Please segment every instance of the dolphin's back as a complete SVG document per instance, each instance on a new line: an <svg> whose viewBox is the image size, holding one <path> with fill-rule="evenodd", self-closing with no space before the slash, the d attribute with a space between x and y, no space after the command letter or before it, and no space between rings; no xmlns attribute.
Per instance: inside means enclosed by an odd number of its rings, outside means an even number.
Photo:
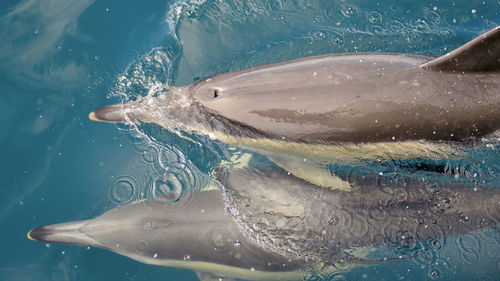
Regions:
<svg viewBox="0 0 500 281"><path fill-rule="evenodd" d="M482 35L454 51L436 59L430 57L404 54L373 53L333 54L303 58L218 75L199 82L191 87L191 93L197 101L216 114L278 138L286 138L311 142L363 142L426 139L431 140L455 140L488 134L500 127L500 26Z"/></svg>
<svg viewBox="0 0 500 281"><path fill-rule="evenodd" d="M275 136L306 141L335 142L339 141L362 142L419 139L440 140L457 139L490 133L500 125L500 74L495 73L469 74L446 72L435 72L422 69L419 65L430 60L430 57L387 54L355 54L351 55L329 55L296 60L239 72L220 75L195 85L192 90L194 97L215 113L242 124ZM211 96L211 91L217 91L216 97Z"/></svg>

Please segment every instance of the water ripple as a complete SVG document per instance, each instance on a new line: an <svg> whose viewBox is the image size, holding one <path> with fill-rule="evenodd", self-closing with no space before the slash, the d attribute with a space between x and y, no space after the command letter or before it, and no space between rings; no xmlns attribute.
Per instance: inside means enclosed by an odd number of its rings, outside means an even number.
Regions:
<svg viewBox="0 0 500 281"><path fill-rule="evenodd" d="M463 235L456 241L456 245L460 252L460 256L463 262L467 264L474 265L478 263L480 257L481 247L481 243L475 235Z"/></svg>
<svg viewBox="0 0 500 281"><path fill-rule="evenodd" d="M366 12L365 15L366 19L372 24L381 24L382 22L383 17L382 14L377 11L368 11L370 12Z"/></svg>
<svg viewBox="0 0 500 281"><path fill-rule="evenodd" d="M158 178L153 181L151 193L152 193L152 198L157 201L164 202L175 202L179 200L183 194L186 188L183 181L179 177L176 173L166 173L159 178Z"/></svg>
<svg viewBox="0 0 500 281"><path fill-rule="evenodd" d="M127 175L121 175L115 180L109 190L109 194L108 194L110 201L117 205L125 205L130 203L137 199L138 193L138 186L133 176Z"/></svg>
<svg viewBox="0 0 500 281"><path fill-rule="evenodd" d="M439 259L434 262L428 266L427 273L427 277L431 280L449 280L450 270L449 265L447 261L443 259Z"/></svg>
<svg viewBox="0 0 500 281"><path fill-rule="evenodd" d="M347 18L353 18L358 16L359 15L358 8L355 6L346 4L342 4L340 8L341 15Z"/></svg>

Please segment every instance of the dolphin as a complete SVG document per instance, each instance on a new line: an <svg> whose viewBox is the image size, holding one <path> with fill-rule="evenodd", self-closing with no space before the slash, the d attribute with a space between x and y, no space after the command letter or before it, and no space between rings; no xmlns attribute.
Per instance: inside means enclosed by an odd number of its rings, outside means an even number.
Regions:
<svg viewBox="0 0 500 281"><path fill-rule="evenodd" d="M481 35L455 50L438 58L420 55L381 53L330 54L302 58L220 74L183 87L171 87L157 95L150 95L122 104L104 106L91 112L88 117L95 121L133 123L154 123L179 134L190 133L205 135L220 141L265 155L283 168L315 184L327 187L338 185L339 179L334 176L325 182L318 182L312 174L325 174L324 166L333 162L347 163L355 161L405 159L417 158L438 159L463 156L464 143L450 142L488 135L500 128L500 26ZM304 171L297 171L293 168L308 160L309 166L300 165ZM283 154L295 159L285 160Z"/></svg>
<svg viewBox="0 0 500 281"><path fill-rule="evenodd" d="M496 226L500 221L500 193L494 188L454 185L446 182L430 185L420 179L355 175L349 179L359 192L349 192L320 188L292 175L272 164L255 163L251 160L248 165L230 170L224 168L218 171L217 178L223 186L209 188L176 202L160 202L148 199L113 209L94 219L45 226L31 230L28 234L30 240L86 245L103 248L148 264L190 269L218 277L254 280L295 280L318 273L329 274L347 271L357 266L376 264L395 257L377 253L377 249L390 249L404 258L410 258L427 250L425 242L431 239L442 239Z"/></svg>
<svg viewBox="0 0 500 281"><path fill-rule="evenodd" d="M210 190L198 193L189 204L165 203L148 199L113 209L94 219L57 224L38 228L28 232L28 238L32 240L84 245L106 249L131 258L142 263L195 270L211 274L249 279L276 280L290 280L297 279L299 263L275 252L266 250L244 236L235 222L225 214L223 197L220 191Z"/></svg>
<svg viewBox="0 0 500 281"><path fill-rule="evenodd" d="M349 142L353 143L413 140L460 140L492 133L500 127L500 25L455 50L438 58L420 55L379 53L331 54L301 58L217 75L188 86L168 89L170 97L160 96L158 101L148 100L149 105L155 102L165 104L164 111L175 105L194 108L199 114L189 110L182 111L172 108L175 114L169 114L182 127L196 131L201 129L207 133L217 131L235 136L248 136L309 143L330 143ZM155 120L154 116L141 112L136 103L106 106L89 113L92 120L107 122L125 122L130 119L165 124L168 120ZM229 125L238 126L237 130L225 128ZM144 104L144 110L152 109ZM156 118L165 117L158 114Z"/></svg>

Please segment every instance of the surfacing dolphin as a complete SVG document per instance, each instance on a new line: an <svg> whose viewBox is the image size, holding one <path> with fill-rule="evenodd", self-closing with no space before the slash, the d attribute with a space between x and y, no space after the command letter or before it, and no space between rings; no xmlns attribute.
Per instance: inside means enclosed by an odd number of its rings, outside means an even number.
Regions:
<svg viewBox="0 0 500 281"><path fill-rule="evenodd" d="M496 27L455 50L438 58L418 55L378 53L333 54L302 58L221 74L184 87L173 87L156 96L148 96L127 103L101 107L90 113L90 119L103 122L154 123L173 131L200 134L265 155L277 164L295 175L320 186L331 188L350 189L349 185L334 175L329 178L322 176L329 173L324 166L330 163L418 158L437 159L462 156L463 150L459 144L446 142L487 135L500 128L500 27Z"/></svg>
<svg viewBox="0 0 500 281"><path fill-rule="evenodd" d="M225 188L211 189L194 194L189 201L166 203L148 199L113 209L94 219L44 226L30 231L27 236L33 240L92 246L107 249L144 263L196 270L217 276L239 278L251 280L296 280L312 274L332 274L349 270L358 265L374 264L387 258L387 250L377 254L377 249L393 249L396 257L402 255L409 259L427 250L425 243L428 239L438 239L473 232L486 227L495 227L500 221L500 194L496 188L480 188L452 185L446 183L430 186L419 179L406 179L372 176L354 176L350 179L359 192L348 192L319 188L300 179L275 166L251 163L247 167L220 172L218 178Z"/></svg>
<svg viewBox="0 0 500 281"><path fill-rule="evenodd" d="M171 128L179 128L212 135L223 140L228 135L236 137L257 137L291 142L328 143L348 142L353 143L411 140L457 140L489 134L500 128L500 26L483 34L457 49L436 59L427 56L404 54L373 53L333 54L308 57L221 74L184 87L170 88L168 94L150 100L102 107L90 113L90 118L97 121L112 122L142 121L156 123Z"/></svg>

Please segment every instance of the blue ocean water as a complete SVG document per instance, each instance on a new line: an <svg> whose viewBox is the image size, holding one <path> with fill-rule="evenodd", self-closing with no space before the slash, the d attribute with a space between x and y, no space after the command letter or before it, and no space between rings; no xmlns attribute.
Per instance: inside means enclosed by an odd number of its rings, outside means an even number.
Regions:
<svg viewBox="0 0 500 281"><path fill-rule="evenodd" d="M220 149L207 139L186 140L152 125L135 128L90 122L87 113L100 106L146 95L157 82L180 86L222 72L299 57L328 53L381 51L436 55L446 53L485 31L500 24L500 0L425 1L393 0L369 1L213 1L197 0L163 1L25 0L5 0L0 3L0 93L1 147L0 216L2 248L0 256L0 280L198 280L192 271L144 265L119 255L99 249L33 242L26 239L26 232L35 227L59 222L92 218L111 208L160 193L158 186L162 181L179 190L198 188L206 182L205 173L211 170L221 157ZM500 280L500 233L491 229L476 234L443 239L430 254L415 259L358 268L335 277L335 280ZM464 161L444 160L448 171L455 171L457 181L473 181L481 185L498 186L497 172L500 167L499 140L492 138L478 144ZM372 172L397 168L367 163Z"/></svg>

